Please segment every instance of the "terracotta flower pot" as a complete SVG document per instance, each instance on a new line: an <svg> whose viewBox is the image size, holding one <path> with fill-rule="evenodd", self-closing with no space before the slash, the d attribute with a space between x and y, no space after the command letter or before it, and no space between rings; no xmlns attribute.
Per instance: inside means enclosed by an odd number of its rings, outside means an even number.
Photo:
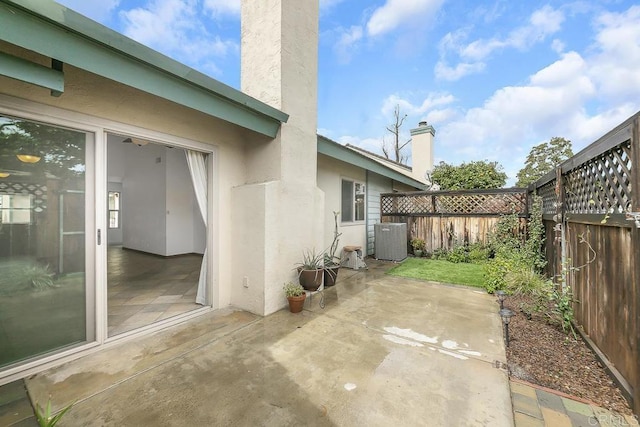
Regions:
<svg viewBox="0 0 640 427"><path fill-rule="evenodd" d="M287 297L289 304L289 308L291 313L298 313L302 311L303 310L304 302L306 298L306 294L300 295L302 296Z"/></svg>
<svg viewBox="0 0 640 427"><path fill-rule="evenodd" d="M299 270L299 282L305 290L315 291L322 285L323 275L324 269L319 269L315 270Z"/></svg>

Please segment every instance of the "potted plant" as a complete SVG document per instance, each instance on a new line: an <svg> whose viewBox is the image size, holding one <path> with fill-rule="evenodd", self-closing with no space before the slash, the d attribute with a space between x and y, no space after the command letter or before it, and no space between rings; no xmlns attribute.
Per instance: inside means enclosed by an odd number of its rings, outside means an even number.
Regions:
<svg viewBox="0 0 640 427"><path fill-rule="evenodd" d="M324 254L324 279L325 287L334 286L336 282L341 260L336 254L339 243L339 238L342 234L338 232L338 220L337 220L339 212L334 211L334 238L329 250Z"/></svg>
<svg viewBox="0 0 640 427"><path fill-rule="evenodd" d="M306 297L306 293L304 289L300 284L296 284L292 282L285 283L283 288L289 303L289 308L291 313L298 313L302 311Z"/></svg>
<svg viewBox="0 0 640 427"><path fill-rule="evenodd" d="M303 252L303 261L298 264L297 268L300 285L306 290L312 291L316 291L322 284L324 268L323 261L324 257L324 253L318 253L314 250L307 250Z"/></svg>
<svg viewBox="0 0 640 427"><path fill-rule="evenodd" d="M414 255L417 257L422 257L425 247L425 242L423 239L419 238L414 238L410 241L413 251Z"/></svg>

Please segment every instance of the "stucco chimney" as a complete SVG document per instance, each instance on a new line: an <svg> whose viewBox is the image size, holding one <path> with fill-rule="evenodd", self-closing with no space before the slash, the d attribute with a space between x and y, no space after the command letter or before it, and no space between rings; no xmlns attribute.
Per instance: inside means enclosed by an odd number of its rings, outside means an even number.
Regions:
<svg viewBox="0 0 640 427"><path fill-rule="evenodd" d="M246 93L290 115L288 122L283 125L280 141L268 150L259 154L250 170L259 173L265 164L279 164L278 176L266 176L267 179L285 179L304 180L315 185L317 156L317 90L319 2L315 0L243 0L241 11L241 90ZM253 181L260 181L262 177L256 176Z"/></svg>
<svg viewBox="0 0 640 427"><path fill-rule="evenodd" d="M324 240L324 194L317 186L317 80L319 0L241 0L241 88L243 92L288 114L290 119L281 126L279 134L272 140L248 133L243 151L245 166L241 172L246 182L232 189L231 210L233 225L231 233L232 279L232 305L263 315L270 314L286 305L282 290L282 283L297 280L293 266L302 259L303 251L315 248L321 250Z"/></svg>
<svg viewBox="0 0 640 427"><path fill-rule="evenodd" d="M426 174L432 171L433 167L433 139L435 135L435 129L425 121L421 121L417 128L411 129L410 132L412 138L411 142L412 152L412 174L413 178L423 183L427 183Z"/></svg>

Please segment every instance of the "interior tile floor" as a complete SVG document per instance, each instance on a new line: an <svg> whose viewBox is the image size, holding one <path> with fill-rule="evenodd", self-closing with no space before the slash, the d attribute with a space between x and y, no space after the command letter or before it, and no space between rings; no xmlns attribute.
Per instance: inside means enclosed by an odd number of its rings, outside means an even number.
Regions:
<svg viewBox="0 0 640 427"><path fill-rule="evenodd" d="M171 257L166 257L125 249L120 246L109 246L108 251L108 336L112 336L148 325L161 320L201 308L195 301L202 259L202 255L188 254Z"/></svg>

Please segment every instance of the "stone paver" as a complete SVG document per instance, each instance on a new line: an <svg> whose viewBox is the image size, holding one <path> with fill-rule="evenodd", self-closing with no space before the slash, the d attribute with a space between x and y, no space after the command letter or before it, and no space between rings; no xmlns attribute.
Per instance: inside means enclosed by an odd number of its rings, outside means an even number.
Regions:
<svg viewBox="0 0 640 427"><path fill-rule="evenodd" d="M545 425L557 427L572 427L572 422L570 418L566 414L558 412L552 409L543 407L541 409Z"/></svg>
<svg viewBox="0 0 640 427"><path fill-rule="evenodd" d="M541 426L548 427L626 427L640 426L637 420L634 416L623 415L605 409L573 399L564 395L556 394L552 391L538 387L534 385L516 380L511 380L510 384L511 388L515 427ZM536 409L540 412L541 416L537 417Z"/></svg>

